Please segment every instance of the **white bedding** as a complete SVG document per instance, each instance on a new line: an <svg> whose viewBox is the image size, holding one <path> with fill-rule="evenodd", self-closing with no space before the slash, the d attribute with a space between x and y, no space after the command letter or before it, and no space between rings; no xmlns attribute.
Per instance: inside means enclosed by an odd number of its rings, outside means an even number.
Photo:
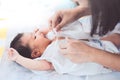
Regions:
<svg viewBox="0 0 120 80"><path fill-rule="evenodd" d="M7 55L6 53L8 52L5 52L1 62L0 65L0 80L107 80L105 79L110 80L119 80L120 78L120 73L118 72L114 72L102 75L101 73L101 75L87 76L88 77L84 76L80 76L76 77L78 76L66 75L68 74L61 75L57 73L54 71L41 71L39 75L34 74L30 71L13 62L12 62L7 59ZM28 31L32 31L34 28L34 26L39 26L41 28L43 27L39 25L43 25L45 26L47 22L46 21L51 14L46 15L48 16L43 15L46 11L47 13L48 7L46 5L45 1L49 1L47 0L39 0L44 2L44 7L45 5L47 9L46 10L44 11L38 11L40 12L44 12L44 13L39 14L42 16L40 16L36 15L38 16L33 15L37 18L32 19L34 20L29 20L30 18L26 19L29 16L25 17L25 19L26 20L21 20L23 19L19 17L19 20L14 20L13 18L10 22L9 20L9 28L8 26L9 30L8 35L6 43L6 48L10 47L9 46L9 43L11 40L16 34L17 33L22 31L22 32L27 30ZM75 7L75 4L70 1L72 0L56 0L58 1L62 1L62 6L60 3L59 8L59 9L64 8L70 8ZM82 21L84 22L86 21L88 25L87 19ZM51 6L51 10L54 10L53 6L52 8ZM52 12L50 11L48 11L48 13ZM58 9L56 6L55 9ZM26 22L28 20L30 21ZM34 1L36 0L32 0ZM63 4L64 2L64 6ZM14 27L14 31L13 29Z"/></svg>
<svg viewBox="0 0 120 80"><path fill-rule="evenodd" d="M22 67L21 67L18 65L14 63L10 62L8 63L10 64L5 63L8 65L0 66L0 68L1 68L3 69L0 69L0 80L119 80L120 78L120 73L118 72L114 72L106 74L102 75L104 74L99 75L89 76L86 77L84 76L78 77L80 76L74 76L65 74L63 75L57 74L57 73L53 71L45 72L44 71L37 75L32 73L26 69ZM5 67L3 68L1 67Z"/></svg>

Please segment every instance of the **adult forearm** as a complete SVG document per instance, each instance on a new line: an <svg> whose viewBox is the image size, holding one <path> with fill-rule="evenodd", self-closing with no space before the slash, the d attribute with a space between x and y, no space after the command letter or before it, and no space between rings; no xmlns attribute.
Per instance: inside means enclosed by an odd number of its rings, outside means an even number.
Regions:
<svg viewBox="0 0 120 80"><path fill-rule="evenodd" d="M103 40L107 40L113 42L116 46L116 47L120 48L120 34L115 33L110 35L109 35L105 37L100 38Z"/></svg>
<svg viewBox="0 0 120 80"><path fill-rule="evenodd" d="M94 48L93 52L94 54L94 62L100 63L100 64L104 65L104 66L115 70L120 71L120 55L114 53L110 53L102 50L96 49ZM120 46L120 34L113 33L115 34L111 34L107 36L100 38L103 40L105 40L113 42L116 46L117 47L119 48Z"/></svg>
<svg viewBox="0 0 120 80"><path fill-rule="evenodd" d="M79 6L75 8L74 7L73 11L76 19L78 19L84 16L92 14L91 13L90 8L87 6Z"/></svg>
<svg viewBox="0 0 120 80"><path fill-rule="evenodd" d="M89 0L79 0L78 2L79 4L80 5L72 9L75 20L76 20L84 16L89 15L91 14L91 10L89 4Z"/></svg>
<svg viewBox="0 0 120 80"><path fill-rule="evenodd" d="M107 52L102 50L96 49L94 47L93 54L94 55L93 62L94 62L98 63L108 68L115 70L120 71L120 55Z"/></svg>

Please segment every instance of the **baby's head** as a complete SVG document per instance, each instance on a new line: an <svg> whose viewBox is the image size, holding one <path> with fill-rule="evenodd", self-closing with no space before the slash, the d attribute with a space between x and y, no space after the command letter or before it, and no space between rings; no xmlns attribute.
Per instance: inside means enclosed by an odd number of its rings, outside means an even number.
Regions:
<svg viewBox="0 0 120 80"><path fill-rule="evenodd" d="M18 51L20 55L25 57L33 59L34 58L40 57L46 48L50 43L51 41L47 39L43 33L38 30L39 31L35 31L32 33L19 33L13 40L10 45L11 48L13 48Z"/></svg>

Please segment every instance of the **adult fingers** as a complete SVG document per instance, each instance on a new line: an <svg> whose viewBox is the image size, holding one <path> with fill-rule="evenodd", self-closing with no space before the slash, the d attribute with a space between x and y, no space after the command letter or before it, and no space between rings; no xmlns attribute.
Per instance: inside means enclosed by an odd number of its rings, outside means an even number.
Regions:
<svg viewBox="0 0 120 80"><path fill-rule="evenodd" d="M62 49L67 49L67 45L65 44L61 44L58 46Z"/></svg>
<svg viewBox="0 0 120 80"><path fill-rule="evenodd" d="M50 29L52 26L52 17L48 20L49 22L48 21L49 25Z"/></svg>
<svg viewBox="0 0 120 80"><path fill-rule="evenodd" d="M64 40L59 40L58 43L60 48L62 49L66 49L68 47L68 43L66 39L62 39Z"/></svg>
<svg viewBox="0 0 120 80"><path fill-rule="evenodd" d="M67 49L60 49L59 52L64 55L64 57L68 58L68 59L72 60L73 56L69 53Z"/></svg>
<svg viewBox="0 0 120 80"><path fill-rule="evenodd" d="M67 55L67 49L63 48L60 48L59 51L61 54L66 55Z"/></svg>
<svg viewBox="0 0 120 80"><path fill-rule="evenodd" d="M35 34L38 30L39 32L39 28L35 28L34 30Z"/></svg>
<svg viewBox="0 0 120 80"><path fill-rule="evenodd" d="M52 29L53 28L57 27L55 26L59 24L60 17L60 13L58 12L52 17L51 22Z"/></svg>
<svg viewBox="0 0 120 80"><path fill-rule="evenodd" d="M82 41L78 40L67 37L66 40L66 41L70 43L71 42L80 42Z"/></svg>
<svg viewBox="0 0 120 80"><path fill-rule="evenodd" d="M73 39L71 38L66 38L66 41L72 45L73 44L79 44L80 45L85 44L85 41Z"/></svg>
<svg viewBox="0 0 120 80"><path fill-rule="evenodd" d="M59 19L59 23L56 27L57 32L58 31L63 27L64 27L65 23L66 25L66 20L65 19L61 19L60 21Z"/></svg>

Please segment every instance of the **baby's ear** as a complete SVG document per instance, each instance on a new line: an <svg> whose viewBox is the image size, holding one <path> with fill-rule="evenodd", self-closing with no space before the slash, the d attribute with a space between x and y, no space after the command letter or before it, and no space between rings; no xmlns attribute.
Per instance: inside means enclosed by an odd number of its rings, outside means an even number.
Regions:
<svg viewBox="0 0 120 80"><path fill-rule="evenodd" d="M31 57L34 58L32 59L37 58L41 56L41 53L39 49L34 49L31 54Z"/></svg>

